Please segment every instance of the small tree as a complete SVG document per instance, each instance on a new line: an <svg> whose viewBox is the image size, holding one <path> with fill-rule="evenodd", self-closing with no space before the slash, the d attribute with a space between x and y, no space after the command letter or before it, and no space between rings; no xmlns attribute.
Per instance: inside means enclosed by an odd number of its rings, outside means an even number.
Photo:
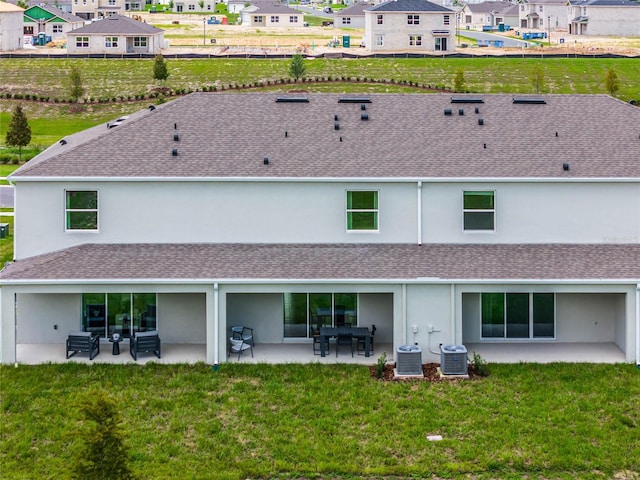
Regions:
<svg viewBox="0 0 640 480"><path fill-rule="evenodd" d="M129 466L129 459L122 432L122 423L119 417L118 404L103 392L93 391L83 395L79 402L78 411L82 417L79 425L74 428L73 433L82 443L76 454L73 470L73 478L105 480L112 479L129 480L134 478Z"/></svg>
<svg viewBox="0 0 640 480"><path fill-rule="evenodd" d="M21 162L21 149L29 144L31 140L31 129L28 123L27 118L20 105L16 105L7 129L5 141L6 145L14 147L17 146L19 150L19 159Z"/></svg>
<svg viewBox="0 0 640 480"><path fill-rule="evenodd" d="M304 61L303 56L299 54L292 55L291 62L289 68L289 72L290 74L296 82L305 75L306 67Z"/></svg>
<svg viewBox="0 0 640 480"><path fill-rule="evenodd" d="M606 89L611 96L615 96L620 87L620 82L616 72L613 68L610 68L607 73L605 81Z"/></svg>
<svg viewBox="0 0 640 480"><path fill-rule="evenodd" d="M157 54L155 58L154 66L153 71L153 75L154 79L158 80L162 83L168 78L169 74L166 62L161 54Z"/></svg>
<svg viewBox="0 0 640 480"><path fill-rule="evenodd" d="M531 72L530 79L533 89L535 93L540 93L544 88L544 73L540 65L536 64Z"/></svg>
<svg viewBox="0 0 640 480"><path fill-rule="evenodd" d="M203 0L199 0L198 3L199 6L201 11L205 11L204 10L205 1Z"/></svg>
<svg viewBox="0 0 640 480"><path fill-rule="evenodd" d="M462 68L463 67L459 67L456 72L454 78L454 91L457 92L463 92L465 88L465 81L464 72Z"/></svg>
<svg viewBox="0 0 640 480"><path fill-rule="evenodd" d="M70 71L69 75L70 89L70 95L73 101L76 102L82 97L85 92L83 76L81 71L77 67L73 66Z"/></svg>

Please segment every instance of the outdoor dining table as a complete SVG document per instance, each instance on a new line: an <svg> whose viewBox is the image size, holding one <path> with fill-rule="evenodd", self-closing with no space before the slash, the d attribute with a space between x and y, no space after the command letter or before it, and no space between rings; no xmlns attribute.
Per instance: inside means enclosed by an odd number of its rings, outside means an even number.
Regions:
<svg viewBox="0 0 640 480"><path fill-rule="evenodd" d="M350 327L342 326L340 327L320 327L320 349L322 358L326 355L326 347L328 344L329 338L338 336L339 335L350 335L353 337L364 337L365 343L365 357L370 357L370 330L366 327Z"/></svg>

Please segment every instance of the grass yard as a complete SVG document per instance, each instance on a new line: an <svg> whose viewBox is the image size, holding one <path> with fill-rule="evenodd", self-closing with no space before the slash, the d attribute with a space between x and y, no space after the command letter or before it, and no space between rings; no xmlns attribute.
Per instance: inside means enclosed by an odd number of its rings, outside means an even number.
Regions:
<svg viewBox="0 0 640 480"><path fill-rule="evenodd" d="M2 434L0 457L3 479L68 478L80 440L72 435L80 420L76 409L80 398L102 391L117 402L131 467L141 478L166 479L325 478L352 479L366 478L565 479L640 479L640 371L634 365L548 364L491 365L491 376L476 381L384 383L373 379L367 367L340 365L264 365L223 364L217 373L206 365L85 365L70 363L59 365L0 367L2 389L0 427ZM426 435L443 435L441 442L429 442Z"/></svg>

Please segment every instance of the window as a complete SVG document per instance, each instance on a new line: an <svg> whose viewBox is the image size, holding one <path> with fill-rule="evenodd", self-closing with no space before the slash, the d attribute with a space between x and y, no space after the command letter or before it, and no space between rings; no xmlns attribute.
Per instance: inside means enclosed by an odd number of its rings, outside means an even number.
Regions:
<svg viewBox="0 0 640 480"><path fill-rule="evenodd" d="M443 24L446 25L450 25L450 15L444 15L444 17Z"/></svg>
<svg viewBox="0 0 640 480"><path fill-rule="evenodd" d="M412 14L414 15L411 14L407 15L407 24L410 25L419 25L420 23L420 16L418 15Z"/></svg>
<svg viewBox="0 0 640 480"><path fill-rule="evenodd" d="M466 15L465 18L465 23L472 23L472 16L470 15Z"/></svg>
<svg viewBox="0 0 640 480"><path fill-rule="evenodd" d="M378 230L378 191L347 191L347 231L374 231Z"/></svg>
<svg viewBox="0 0 640 480"><path fill-rule="evenodd" d="M97 191L66 191L65 215L66 217L66 230L98 230L98 196Z"/></svg>
<svg viewBox="0 0 640 480"><path fill-rule="evenodd" d="M342 24L347 25L351 24L351 18L349 17L342 17Z"/></svg>
<svg viewBox="0 0 640 480"><path fill-rule="evenodd" d="M63 25L61 24L53 24L52 29L53 33L63 33Z"/></svg>
<svg viewBox="0 0 640 480"><path fill-rule="evenodd" d="M118 37L105 37L105 47L110 48L117 48L118 46Z"/></svg>
<svg viewBox="0 0 640 480"><path fill-rule="evenodd" d="M465 231L495 231L495 206L494 202L495 192L491 191L464 191L463 222Z"/></svg>
<svg viewBox="0 0 640 480"><path fill-rule="evenodd" d="M89 37L84 36L84 37L79 36L77 37L76 38L76 47L79 48L88 48L89 46Z"/></svg>
<svg viewBox="0 0 640 480"><path fill-rule="evenodd" d="M409 38L409 46L421 46L422 44L422 36L420 35L410 35Z"/></svg>
<svg viewBox="0 0 640 480"><path fill-rule="evenodd" d="M291 24L292 23L297 23L298 21L298 16L290 16L289 20Z"/></svg>
<svg viewBox="0 0 640 480"><path fill-rule="evenodd" d="M382 25L383 23L383 15L379 14L378 16L377 14L377 23L378 25Z"/></svg>
<svg viewBox="0 0 640 480"><path fill-rule="evenodd" d="M132 332L143 332L157 329L156 314L157 299L155 293L84 293L82 297L82 322L83 330L100 334L102 336L110 336L117 332L124 338L129 338Z"/></svg>
<svg viewBox="0 0 640 480"><path fill-rule="evenodd" d="M544 8L544 7L543 5L539 5L539 11L542 12L543 12Z"/></svg>
<svg viewBox="0 0 640 480"><path fill-rule="evenodd" d="M263 16L255 16L254 18L254 22L257 23L262 23L263 21Z"/></svg>
<svg viewBox="0 0 640 480"><path fill-rule="evenodd" d="M23 34L26 35L33 35L34 33L34 27L32 26L24 26L23 29Z"/></svg>
<svg viewBox="0 0 640 480"><path fill-rule="evenodd" d="M482 338L489 338L525 339L538 338L555 338L555 297L553 293L481 293L481 310Z"/></svg>
<svg viewBox="0 0 640 480"><path fill-rule="evenodd" d="M309 326L319 327L326 326L337 326L348 322L353 326L357 326L358 320L358 295L354 293L284 293L284 330L283 334L285 338L306 338L309 334Z"/></svg>
<svg viewBox="0 0 640 480"><path fill-rule="evenodd" d="M270 19L271 23L279 23L279 16L271 16Z"/></svg>
<svg viewBox="0 0 640 480"><path fill-rule="evenodd" d="M108 0L108 6L116 6L116 0Z"/></svg>
<svg viewBox="0 0 640 480"><path fill-rule="evenodd" d="M134 45L134 47L147 47L147 37L134 37L133 43Z"/></svg>
<svg viewBox="0 0 640 480"><path fill-rule="evenodd" d="M376 35L376 46L384 46L384 35Z"/></svg>
<svg viewBox="0 0 640 480"><path fill-rule="evenodd" d="M210 11L211 9L211 5L209 5L211 4L207 5L207 10Z"/></svg>
<svg viewBox="0 0 640 480"><path fill-rule="evenodd" d="M191 11L195 11L195 5L191 4L188 5L188 10Z"/></svg>

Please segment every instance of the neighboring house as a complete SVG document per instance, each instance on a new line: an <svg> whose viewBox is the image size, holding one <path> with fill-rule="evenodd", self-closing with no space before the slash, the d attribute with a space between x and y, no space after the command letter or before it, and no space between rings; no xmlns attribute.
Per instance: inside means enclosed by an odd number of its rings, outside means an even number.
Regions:
<svg viewBox="0 0 640 480"><path fill-rule="evenodd" d="M0 1L0 51L6 52L21 49L23 45L23 9L13 4Z"/></svg>
<svg viewBox="0 0 640 480"><path fill-rule="evenodd" d="M519 28L523 28L546 31L563 30L568 29L566 0L529 0L529 2L519 4Z"/></svg>
<svg viewBox="0 0 640 480"><path fill-rule="evenodd" d="M243 8L240 12L242 26L261 27L288 27L303 26L304 22L304 14L301 12L275 1L261 0L253 0L250 6Z"/></svg>
<svg viewBox="0 0 640 480"><path fill-rule="evenodd" d="M501 24L517 27L519 24L519 9L518 5L508 2L498 1L490 1L479 3L469 3L464 6L460 13L460 24L462 28L469 28L480 29L486 25L497 27Z"/></svg>
<svg viewBox="0 0 640 480"><path fill-rule="evenodd" d="M27 0L28 9L30 7L41 5L39 6L49 6L54 7L67 13L72 13L72 0L56 0L54 1L50 0L46 1L40 0ZM12 0L7 3L17 4L17 0Z"/></svg>
<svg viewBox="0 0 640 480"><path fill-rule="evenodd" d="M393 0L375 6L365 10L365 31L364 38L366 47L373 52L393 51L422 52L446 52L455 50L456 13L454 11L425 0Z"/></svg>
<svg viewBox="0 0 640 480"><path fill-rule="evenodd" d="M358 2L348 8L337 10L334 16L334 26L342 28L365 28L365 18L364 9L373 6L373 3L365 2Z"/></svg>
<svg viewBox="0 0 640 480"><path fill-rule="evenodd" d="M179 13L207 13L211 14L216 12L216 0L205 0L203 6L201 7L198 0L176 0L173 5L173 11Z"/></svg>
<svg viewBox="0 0 640 480"><path fill-rule="evenodd" d="M72 7L72 13L80 17L88 20L97 19L119 14L122 15L127 12L132 11L140 11L144 9L145 4L144 0L137 1L125 0L73 0Z"/></svg>
<svg viewBox="0 0 640 480"><path fill-rule="evenodd" d="M198 93L146 109L110 125L100 125L62 139L9 176L16 189L15 259L0 271L0 362L22 362L17 345L52 344L62 352L68 331L85 330L107 335L157 329L165 350L174 344L199 345L211 364L224 361L231 325L252 327L257 344L277 344L284 353L291 342L311 343L309 324L347 322L361 326L377 325L376 344L391 344L390 356L402 345L418 343L426 355L440 344L465 344L470 352L487 345L513 361L530 348L540 349L536 361L547 361L553 351L598 362L593 352L606 347L619 362L640 362L640 143L638 139L640 109L605 95L546 95L541 97L505 95ZM231 133L241 129L250 141L241 142Z"/></svg>
<svg viewBox="0 0 640 480"><path fill-rule="evenodd" d="M242 11L241 10L245 8L246 0L229 0L227 5L228 11L228 13L233 14L238 14Z"/></svg>
<svg viewBox="0 0 640 480"><path fill-rule="evenodd" d="M36 36L41 34L54 40L61 40L66 39L66 35L69 31L80 28L85 24L84 19L69 13L63 11L49 5L39 5L28 8L24 13L24 36Z"/></svg>
<svg viewBox="0 0 640 480"><path fill-rule="evenodd" d="M636 37L640 36L640 3L628 0L582 0L580 1L571 1L567 4L569 11L569 33L576 35L611 35Z"/></svg>
<svg viewBox="0 0 640 480"><path fill-rule="evenodd" d="M114 15L91 23L67 34L67 53L108 54L159 54L164 46L164 31L142 22L120 15Z"/></svg>

